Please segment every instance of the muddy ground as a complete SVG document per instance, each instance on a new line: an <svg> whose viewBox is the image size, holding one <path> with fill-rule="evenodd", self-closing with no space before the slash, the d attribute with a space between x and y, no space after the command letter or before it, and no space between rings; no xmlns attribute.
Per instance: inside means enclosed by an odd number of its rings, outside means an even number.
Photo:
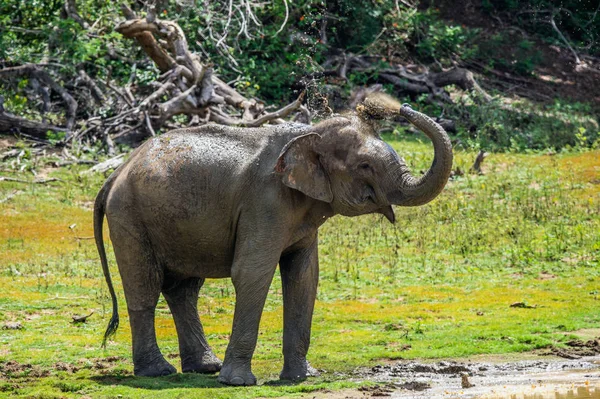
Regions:
<svg viewBox="0 0 600 399"><path fill-rule="evenodd" d="M378 365L372 368L357 370L351 378L353 380L378 383L374 386L366 384L362 387L334 392L326 391L308 394L305 398L324 399L358 399L382 397L399 398L420 398L435 399L439 398L484 399L600 399L600 338L588 341L574 340L569 342L566 348L553 348L529 355L527 360L510 361L500 358L481 360L477 358L473 361L443 361L428 363L409 361L402 361Z"/></svg>
<svg viewBox="0 0 600 399"><path fill-rule="evenodd" d="M490 361L486 362L465 362L443 361L432 363L425 363L406 361L376 366L372 368L357 371L351 379L378 384L339 391L324 391L307 394L304 398L325 399L358 399L384 397L436 399L440 398L481 399L600 399L600 355L573 360L551 358L505 362Z"/></svg>

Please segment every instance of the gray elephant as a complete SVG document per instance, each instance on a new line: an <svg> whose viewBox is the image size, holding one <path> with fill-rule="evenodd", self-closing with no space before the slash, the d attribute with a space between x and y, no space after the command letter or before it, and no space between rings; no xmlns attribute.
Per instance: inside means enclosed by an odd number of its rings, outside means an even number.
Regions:
<svg viewBox="0 0 600 399"><path fill-rule="evenodd" d="M284 327L283 338L284 363L280 379L303 380L312 370L306 359L310 339L311 323L318 282L318 228L329 218L337 214L349 216L379 213L394 223L393 205L414 206L428 203L440 193L448 180L452 164L452 150L449 138L438 124L407 106L377 98L366 100L357 113L333 117L313 126L288 124L256 128L239 128L211 125L174 131L149 140L133 152L128 161L109 177L96 198L94 212L94 231L103 269L112 299L113 311L104 339L113 335L118 325L117 301L108 268L102 234L103 219L106 214L127 304L132 334L134 373L140 376L158 376L177 372L165 359L157 346L154 323L155 309L161 292L166 300L176 325L183 372L213 373L221 370L217 381L232 385L254 385L257 381L251 371L251 359L255 349L260 318L271 281L279 263L283 290ZM206 340L197 309L199 290L206 278L231 278L235 288L236 300L232 331L223 363L215 356ZM425 133L433 142L435 157L431 167L422 178L413 178L401 157L375 133L373 119L400 114Z"/></svg>

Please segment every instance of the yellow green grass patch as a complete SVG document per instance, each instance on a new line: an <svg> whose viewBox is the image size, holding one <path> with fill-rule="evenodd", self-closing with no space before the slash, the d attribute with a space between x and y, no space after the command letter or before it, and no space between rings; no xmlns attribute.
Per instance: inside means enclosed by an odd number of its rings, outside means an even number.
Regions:
<svg viewBox="0 0 600 399"><path fill-rule="evenodd" d="M354 385L344 373L392 359L430 359L532 351L562 345L575 331L600 328L599 298L600 208L598 185L600 158L599 151L568 154L490 154L483 164L484 175L468 174L476 153L456 151L456 173L439 199L421 208L396 208L397 222L394 226L378 215L350 218L336 217L324 224L320 234L321 277L309 359L323 374L295 386L276 383L281 366L282 304L280 279L275 277L263 316L253 368L262 386L249 388L222 387L214 376L180 375L150 379L131 376L130 335L122 289L109 241L106 246L120 304L121 324L115 339L103 350L99 345L110 314L110 304L92 236L92 214L90 204L105 177L81 175L78 167L59 169L51 173L63 181L40 185L0 182L0 200L13 196L0 204L0 324L21 323L22 329L0 329L0 366L15 361L23 368L15 372L0 371L0 396L31 397L153 397L242 398L287 396L322 389L336 389ZM199 310L208 338L216 353L222 357L227 345L235 301L233 288L228 280L208 280L201 292ZM169 360L179 368L178 347L174 325L165 302L161 300L155 316L160 347ZM431 146L417 142L389 140L417 172L425 169L431 161ZM86 323L74 324L71 316L93 313ZM518 301L526 307L510 307Z"/></svg>

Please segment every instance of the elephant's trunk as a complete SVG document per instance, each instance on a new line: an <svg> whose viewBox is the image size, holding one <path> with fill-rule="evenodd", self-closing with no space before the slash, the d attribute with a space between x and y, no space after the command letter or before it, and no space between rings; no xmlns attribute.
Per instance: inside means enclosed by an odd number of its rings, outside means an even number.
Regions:
<svg viewBox="0 0 600 399"><path fill-rule="evenodd" d="M442 190L447 182L451 172L453 156L451 142L444 129L437 123L427 116L414 110L406 104L399 108L398 113L423 132L431 139L434 147L434 158L431 167L422 177L418 178L413 177L405 165L401 165L396 171L392 171L397 186L388 194L388 199L391 204L402 206L416 206L426 204L435 198Z"/></svg>

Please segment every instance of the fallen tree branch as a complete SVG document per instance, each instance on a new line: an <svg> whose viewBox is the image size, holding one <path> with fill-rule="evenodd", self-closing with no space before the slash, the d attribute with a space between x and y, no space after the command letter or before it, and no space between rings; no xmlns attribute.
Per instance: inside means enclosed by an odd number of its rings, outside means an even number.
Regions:
<svg viewBox="0 0 600 399"><path fill-rule="evenodd" d="M581 61L577 53L563 34L558 28L555 21L554 17L555 17L554 13L551 13L549 18L549 22L553 29L558 35L559 37L567 47L573 55L574 59L575 59L576 67L580 65Z"/></svg>
<svg viewBox="0 0 600 399"><path fill-rule="evenodd" d="M291 113L300 108L301 105L305 96L304 90L297 99L292 103L291 103L277 111L270 113L264 115L254 120L241 125L242 126L255 127L260 126L273 120L280 118L285 118L291 114Z"/></svg>
<svg viewBox="0 0 600 399"><path fill-rule="evenodd" d="M452 68L450 70L438 73L432 75L431 79L435 86L440 87L444 87L453 84L459 87L463 90L472 90L481 96L487 102L491 101L492 97L484 90L480 86L475 80L472 72L463 68Z"/></svg>
<svg viewBox="0 0 600 399"><path fill-rule="evenodd" d="M13 190L13 192L12 192L5 197L1 199L0 198L0 203L8 202L10 200L20 193L22 192L18 190Z"/></svg>
<svg viewBox="0 0 600 399"><path fill-rule="evenodd" d="M91 174L94 173L103 173L111 169L114 169L121 165L124 161L125 154L120 154L116 156L98 164L87 170L85 173Z"/></svg>
<svg viewBox="0 0 600 399"><path fill-rule="evenodd" d="M0 182L4 181L8 182L12 182L30 184L44 184L52 182L60 182L63 180L56 178L37 179L35 180L27 180L15 178L3 176L0 176Z"/></svg>
<svg viewBox="0 0 600 399"><path fill-rule="evenodd" d="M58 93L62 98L66 106L66 127L67 135L70 136L69 132L73 129L78 105L71 95L60 85L56 83L49 73L35 64L28 64L20 66L0 69L0 78L6 79L11 78L20 78L27 77L36 79Z"/></svg>
<svg viewBox="0 0 600 399"><path fill-rule="evenodd" d="M346 74L353 72L359 72L371 74L369 81L373 84L392 84L399 94L407 94L413 97L424 94L431 94L438 102L447 103L453 102L443 89L453 84L463 90L476 92L485 103L493 99L476 81L472 72L464 68L455 67L445 71L434 73L427 70L421 73L416 73L401 65L390 68L382 69L374 65L371 59L374 57L347 55L342 53L342 55L331 57L327 60L328 66L334 68L317 73L318 77L324 77L335 75L346 81Z"/></svg>
<svg viewBox="0 0 600 399"><path fill-rule="evenodd" d="M74 20L84 29L89 29L89 24L82 18L78 12L76 4L76 0L66 0L61 11L63 19L70 18Z"/></svg>
<svg viewBox="0 0 600 399"><path fill-rule="evenodd" d="M41 139L45 138L48 131L59 132L66 132L67 130L63 128L47 124L47 123L33 121L4 112L0 112L0 134L7 134L24 133Z"/></svg>
<svg viewBox="0 0 600 399"><path fill-rule="evenodd" d="M105 97L103 92L89 75L82 69L78 71L80 81L84 84L90 89L92 96L98 105L100 105L105 102Z"/></svg>

